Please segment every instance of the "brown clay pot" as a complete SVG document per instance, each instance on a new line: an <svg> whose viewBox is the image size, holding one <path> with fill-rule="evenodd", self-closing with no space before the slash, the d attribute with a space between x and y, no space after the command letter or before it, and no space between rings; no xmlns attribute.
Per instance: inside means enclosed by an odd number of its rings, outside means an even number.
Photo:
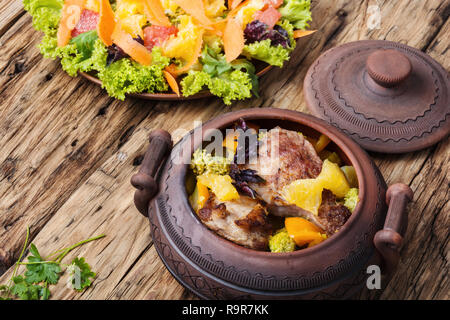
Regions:
<svg viewBox="0 0 450 320"><path fill-rule="evenodd" d="M289 253L274 253L257 251L237 245L217 235L202 224L189 204L185 184L189 166L180 161L180 157L191 157L192 152L199 146L189 142L188 136L194 134L195 129L172 148L171 136L166 132L159 129L150 135L150 145L138 173L132 177L132 183L136 188L135 203L140 212L149 218L154 245L166 267L180 283L200 297L208 299L330 299L349 298L365 285L367 277L367 265L379 265L383 274L382 285L386 285L399 260L399 250L407 223L406 205L414 197L409 187L402 184L395 184L388 189L384 180L378 169L363 149L341 131L321 120L299 112L277 109L249 109L223 115L203 124L203 138L208 136L208 129L229 129L240 117L268 129L276 126L299 131L314 137L325 134L332 140L331 148L338 152L343 161L355 167L359 181L360 201L352 215L339 232L317 246Z"/></svg>

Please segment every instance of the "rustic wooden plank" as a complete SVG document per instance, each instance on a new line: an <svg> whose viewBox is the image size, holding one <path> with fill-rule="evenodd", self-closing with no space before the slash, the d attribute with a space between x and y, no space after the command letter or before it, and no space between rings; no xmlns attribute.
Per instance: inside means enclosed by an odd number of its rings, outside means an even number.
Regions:
<svg viewBox="0 0 450 320"><path fill-rule="evenodd" d="M71 78L60 69L59 62L43 59L40 55L36 46L41 35L32 29L30 18L24 15L1 39L12 44L0 47L1 90L0 125L0 143L2 150L0 157L0 195L2 199L0 206L0 224L2 231L0 235L0 265L9 266L16 257L23 240L19 236L27 224L32 226L33 237L77 187L95 168L112 154L138 123L150 113L152 109L143 107L155 105L131 99L124 103L110 98L96 86L80 78ZM18 50L15 43L26 43L30 42Z"/></svg>
<svg viewBox="0 0 450 320"><path fill-rule="evenodd" d="M0 2L0 36L4 34L18 19L21 16L25 13L22 2L23 1L17 0L10 1L4 0Z"/></svg>
<svg viewBox="0 0 450 320"><path fill-rule="evenodd" d="M193 298L167 271L158 257L150 239L148 223L132 205L132 190L128 180L136 169L133 165L136 158L145 151L147 134L154 128L164 128L173 133L179 127L191 129L193 119L207 120L222 113L247 107L278 107L306 111L302 91L302 82L308 66L327 48L347 41L370 38L400 40L417 47L433 49L434 57L444 65L448 41L444 36L449 24L440 20L443 10L437 1L429 1L425 4L411 0L411 6L417 10L414 14L421 17L408 31L402 29L411 12L405 1L381 2L383 17L381 29L369 32L365 28L368 7L371 1L313 1L314 27L320 30L310 38L302 39L295 55L284 69L275 69L261 80L262 98L237 103L228 108L215 98L187 103L147 103L131 100L124 103L114 102L97 88L80 79L71 79L62 72L57 63L41 59L33 44L16 53L16 45L0 49L0 70L16 70L9 60L23 57L25 61L23 71L13 75L13 79L0 79L3 88L5 82L8 89L1 92L6 101L0 105L0 144L7 152L0 154L0 191L9 205L0 204L1 217L6 212L9 220L0 220L3 231L0 235L0 244L15 243L10 251L15 253L22 242L25 225L31 224L35 242L44 254L82 239L103 232L109 234L106 238L76 250L71 256L83 255L98 273L98 278L92 288L80 294L66 288L63 280L52 289L53 298L76 299L136 299L157 298L166 299ZM448 291L448 279L429 287L425 285L433 281L434 259L438 261L440 278L448 273L445 254L448 250L448 239L445 227L448 223L448 195L436 186L423 191L428 185L429 177L436 177L436 181L448 187L448 178L443 173L448 172L448 140L425 151L399 156L373 155L388 183L403 182L410 184L417 193L405 246L402 253L404 257L398 273L382 298L445 297ZM29 38L34 33L25 22L26 18L17 21L11 30L22 28ZM81 160L67 160L71 157L88 144ZM10 268L0 279L0 283L4 282L12 272ZM434 235L432 239L423 241L422 232ZM423 37L439 32L435 40ZM411 36L407 33L420 29L420 34ZM3 35L15 40L13 33ZM7 231L5 221L13 224ZM21 89L26 87L28 94L23 95ZM46 83L49 69L52 76ZM391 19L391 9L397 19ZM51 95L62 99L49 99ZM33 109L32 104L41 106ZM39 85L39 90L31 90ZM414 282L414 288L408 288Z"/></svg>

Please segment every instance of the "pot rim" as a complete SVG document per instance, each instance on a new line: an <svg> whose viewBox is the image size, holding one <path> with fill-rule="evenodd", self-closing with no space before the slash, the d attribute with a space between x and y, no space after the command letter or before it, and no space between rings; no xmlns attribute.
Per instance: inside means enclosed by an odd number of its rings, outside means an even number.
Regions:
<svg viewBox="0 0 450 320"><path fill-rule="evenodd" d="M260 251L242 246L222 237L211 230L201 222L189 203L187 190L184 183L182 188L183 204L190 209L190 214L194 216L196 220L200 222L205 231L212 233L218 241L225 242L231 249L240 251L244 254L273 259L300 258L305 256L309 256L320 251L326 250L338 240L344 238L361 215L366 198L366 188L367 180L364 175L364 170L360 160L352 149L355 147L362 150L360 146L338 128L332 126L323 120L301 112L276 108L266 108L262 109L244 109L226 114L232 117L232 121L229 116L226 121L220 118L213 118L190 132L187 136L192 136L196 130L203 129L202 144L207 136L205 133L208 129L218 129L223 130L229 128L236 121L240 118L251 121L254 120L268 120L272 119L294 123L310 128L321 134L325 134L343 153L354 167L358 178L359 198L358 203L347 222L343 225L339 231L319 244L312 247L294 251L277 253L266 251ZM190 164L183 164L180 177L185 183ZM189 156L200 146L192 144ZM255 113L251 115L248 115L249 110ZM181 139L179 143L183 143L185 139Z"/></svg>

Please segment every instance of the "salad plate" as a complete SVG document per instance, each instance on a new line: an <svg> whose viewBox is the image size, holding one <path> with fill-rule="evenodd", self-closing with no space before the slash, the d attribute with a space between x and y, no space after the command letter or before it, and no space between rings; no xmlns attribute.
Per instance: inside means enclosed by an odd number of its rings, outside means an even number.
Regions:
<svg viewBox="0 0 450 320"><path fill-rule="evenodd" d="M33 27L44 34L39 47L44 58L59 59L62 69L72 76L82 75L89 80L101 85L111 97L122 100L128 95L145 99L176 100L195 99L213 95L219 97L228 105L235 101L258 96L259 89L258 78L273 66L282 67L290 58L297 44L296 39L306 36L312 32L307 30L311 21L310 0L23 0L25 10L33 17Z"/></svg>

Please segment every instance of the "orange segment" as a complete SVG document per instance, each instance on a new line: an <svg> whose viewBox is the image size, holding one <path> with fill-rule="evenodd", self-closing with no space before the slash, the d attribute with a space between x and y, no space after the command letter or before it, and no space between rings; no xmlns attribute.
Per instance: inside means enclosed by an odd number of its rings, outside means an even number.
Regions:
<svg viewBox="0 0 450 320"><path fill-rule="evenodd" d="M148 17L150 22L157 25L164 26L168 27L171 26L171 22L165 14L164 9L160 1L161 0L145 0L144 2L144 6L146 14Z"/></svg>
<svg viewBox="0 0 450 320"><path fill-rule="evenodd" d="M114 31L116 24L114 13L111 7L109 0L100 0L99 21L97 27L97 32L99 37L106 46L111 46L113 42L112 39L112 35Z"/></svg>
<svg viewBox="0 0 450 320"><path fill-rule="evenodd" d="M64 3L61 14L57 35L57 47L63 47L68 44L71 39L71 31L73 30L80 19L81 13L83 9L85 4L85 0L66 0Z"/></svg>
<svg viewBox="0 0 450 320"><path fill-rule="evenodd" d="M235 60L241 53L245 45L244 33L242 27L240 23L237 19L233 18L234 19L229 19L225 28L223 38L224 48L226 60L228 62Z"/></svg>
<svg viewBox="0 0 450 320"><path fill-rule="evenodd" d="M163 71L165 78L173 92L176 93L179 98L180 94L179 86L176 80L172 75L171 73L167 71Z"/></svg>
<svg viewBox="0 0 450 320"><path fill-rule="evenodd" d="M239 195L235 187L233 186L231 176L227 175L207 174L203 174L197 177L197 181L206 186L211 190L218 200L223 201L229 201L239 199Z"/></svg>
<svg viewBox="0 0 450 320"><path fill-rule="evenodd" d="M146 66L151 64L152 56L150 52L146 49L144 45L142 45L133 39L131 35L122 30L119 25L117 25L111 37L114 44L118 46L134 60L141 64Z"/></svg>
<svg viewBox="0 0 450 320"><path fill-rule="evenodd" d="M296 30L293 32L293 36L295 39L307 36L316 32L318 30Z"/></svg>

